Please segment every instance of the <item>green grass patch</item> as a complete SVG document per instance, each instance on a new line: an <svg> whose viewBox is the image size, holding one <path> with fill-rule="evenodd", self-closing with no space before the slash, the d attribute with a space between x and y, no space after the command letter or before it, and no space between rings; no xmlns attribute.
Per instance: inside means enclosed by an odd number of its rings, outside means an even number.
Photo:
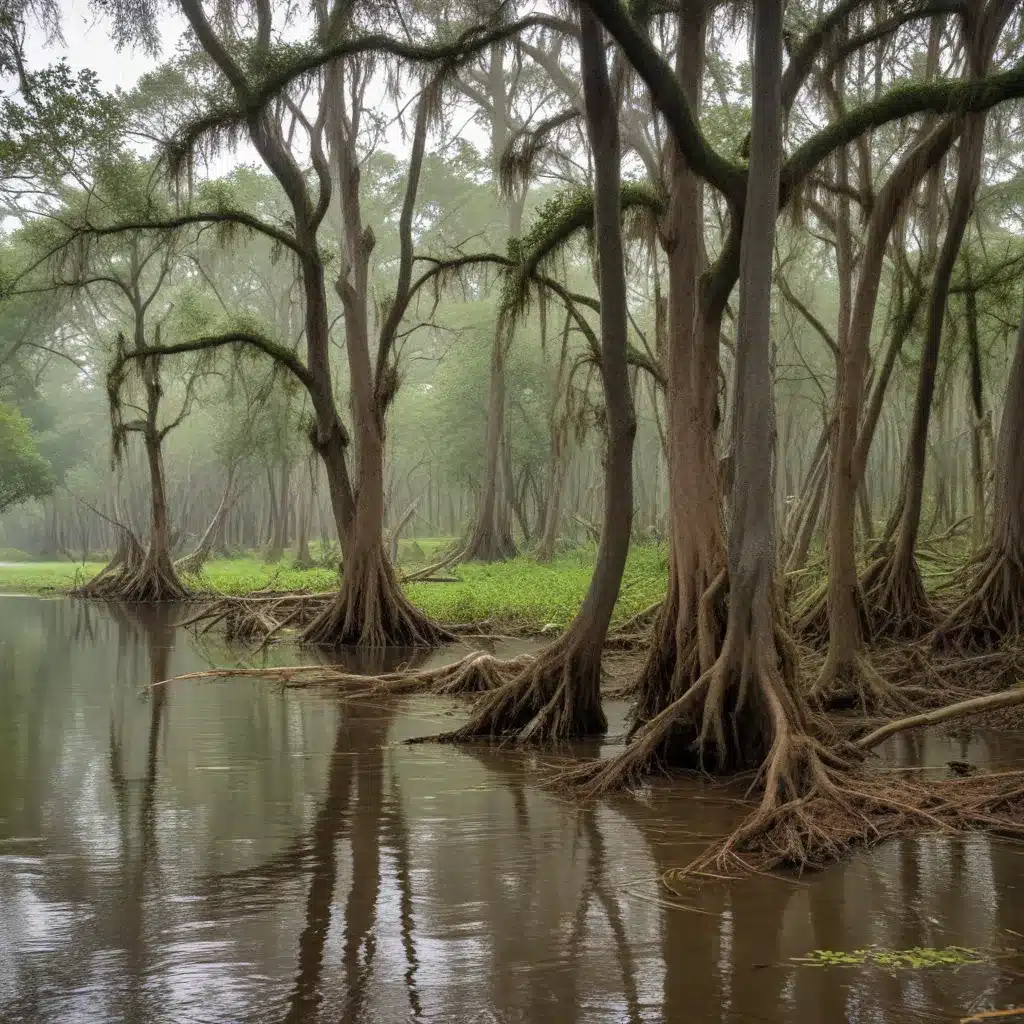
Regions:
<svg viewBox="0 0 1024 1024"><path fill-rule="evenodd" d="M593 569L597 549L589 546L559 555L551 564L542 565L526 556L491 565L470 563L444 571L459 578L456 583L414 583L407 586L409 597L436 620L455 623L489 622L497 626L526 631L540 631L546 626L561 628L568 624L582 603ZM290 559L274 565L250 557L212 560L198 577L183 577L190 587L239 597L260 590L303 590L313 593L329 592L338 586L338 576L332 568L296 569ZM628 560L615 617L620 622L664 597L667 579L667 555L663 545L634 545ZM67 590L88 580L102 568L102 563L24 563L14 566L0 566L0 592L40 593ZM427 560L451 542L447 538L432 538L429 546L419 539L420 549L431 552Z"/></svg>
<svg viewBox="0 0 1024 1024"><path fill-rule="evenodd" d="M104 563L40 562L26 562L22 563L0 566L0 593L44 593L49 591L70 589L85 582L101 570Z"/></svg>
<svg viewBox="0 0 1024 1024"><path fill-rule="evenodd" d="M470 563L453 568L451 575L459 577L459 583L412 583L407 588L412 600L439 621L467 623L485 621L521 629L539 630L547 626L562 628L572 619L583 600L592 571L597 549L591 546L560 555L549 564L543 565L526 556L490 565ZM667 581L667 556L664 546L642 545L631 549L615 614L617 622L627 618L664 597Z"/></svg>
<svg viewBox="0 0 1024 1024"><path fill-rule="evenodd" d="M284 591L302 590L314 593L329 592L338 586L338 575L335 570L324 568L298 569L289 558L273 565L254 558L235 558L230 559L216 559L208 562L199 576L184 575L183 580L192 588L198 590L211 590L232 596L244 596L255 591L266 590Z"/></svg>

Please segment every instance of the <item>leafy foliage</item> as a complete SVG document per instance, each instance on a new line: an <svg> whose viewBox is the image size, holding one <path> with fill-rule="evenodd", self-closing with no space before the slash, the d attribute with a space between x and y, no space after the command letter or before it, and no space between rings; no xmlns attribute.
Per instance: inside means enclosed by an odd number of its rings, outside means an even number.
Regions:
<svg viewBox="0 0 1024 1024"><path fill-rule="evenodd" d="M17 410L5 405L0 405L0 514L22 502L47 496L53 490L53 474L49 462L42 456L28 420Z"/></svg>

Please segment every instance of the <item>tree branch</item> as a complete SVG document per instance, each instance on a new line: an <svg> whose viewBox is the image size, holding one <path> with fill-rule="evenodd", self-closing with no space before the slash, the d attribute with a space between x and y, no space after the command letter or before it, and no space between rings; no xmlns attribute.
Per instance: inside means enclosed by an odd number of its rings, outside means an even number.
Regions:
<svg viewBox="0 0 1024 1024"><path fill-rule="evenodd" d="M775 282L783 296L789 304L793 306L822 339L838 360L840 354L839 347L828 330L806 305L801 302L792 291L784 274L775 274Z"/></svg>
<svg viewBox="0 0 1024 1024"><path fill-rule="evenodd" d="M745 168L722 157L709 143L702 131L675 72L618 0L583 0L619 44L638 75L646 83L654 102L665 118L687 163L699 175L725 195L732 204L741 207L744 201L746 176Z"/></svg>
<svg viewBox="0 0 1024 1024"><path fill-rule="evenodd" d="M816 134L795 150L783 167L780 188L780 207L787 203L794 190L812 170L832 153L864 133L892 121L916 114L925 113L962 115L971 112L981 112L1008 100L1024 96L1024 60L1008 71L972 81L948 81L921 83L896 88L877 100L857 107Z"/></svg>
<svg viewBox="0 0 1024 1024"><path fill-rule="evenodd" d="M233 344L247 345L260 351L288 370L308 389L313 386L313 379L308 370L295 354L285 347L260 335L246 331L228 331L220 335L206 336L165 346L138 348L123 353L114 365L115 372L128 360L152 357L162 358L170 355L211 350Z"/></svg>

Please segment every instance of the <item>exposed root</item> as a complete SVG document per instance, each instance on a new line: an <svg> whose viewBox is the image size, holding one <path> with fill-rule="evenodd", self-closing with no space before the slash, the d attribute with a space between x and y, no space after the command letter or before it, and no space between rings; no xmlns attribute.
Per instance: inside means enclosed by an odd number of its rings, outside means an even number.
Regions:
<svg viewBox="0 0 1024 1024"><path fill-rule="evenodd" d="M146 552L133 532L126 527L118 525L118 546L112 559L95 577L73 592L78 596L89 597L100 596L100 592L107 586L106 581L112 577L120 577L137 572L146 561Z"/></svg>
<svg viewBox="0 0 1024 1024"><path fill-rule="evenodd" d="M634 733L626 748L614 758L578 769L569 775L591 799L615 789L637 785L649 774L681 768L727 774L756 770L768 789L799 793L803 771L799 763L807 749L825 750L811 732L825 732L825 723L812 719L795 688L795 648L778 625L766 643L727 635L719 658L680 696Z"/></svg>
<svg viewBox="0 0 1024 1024"><path fill-rule="evenodd" d="M432 738L442 742L460 742L501 738L521 742L552 743L604 733L608 727L600 697L601 652L570 631L541 652L501 686L484 695L473 709L470 720L458 730Z"/></svg>
<svg viewBox="0 0 1024 1024"><path fill-rule="evenodd" d="M861 582L864 604L867 610L868 624L865 635L871 639L917 640L930 633L936 624L937 614L924 586L916 558L902 558L894 552L877 559L866 571Z"/></svg>
<svg viewBox="0 0 1024 1024"><path fill-rule="evenodd" d="M352 560L346 569L338 593L313 595L305 592L260 592L243 598L227 597L211 604L185 625L201 626L203 633L220 625L229 641L272 641L286 630L299 630L302 642L326 646L352 645L367 648L395 647L428 648L455 640L455 633L432 621L409 601L396 581L392 567L381 548Z"/></svg>
<svg viewBox="0 0 1024 1024"><path fill-rule="evenodd" d="M659 600L624 621L614 630L608 633L605 643L606 649L622 651L634 651L648 646L651 642L651 629L658 623L665 602Z"/></svg>
<svg viewBox="0 0 1024 1024"><path fill-rule="evenodd" d="M888 679L899 680L900 691L907 695L919 709L940 708L976 697L1005 691L1016 686L1024 677L1024 646L1007 641L999 650L965 656L949 651L938 651L930 644L898 645L885 652L885 674ZM1024 708L987 711L977 719L977 724L993 728L1024 729Z"/></svg>
<svg viewBox="0 0 1024 1024"><path fill-rule="evenodd" d="M640 672L643 662L640 652L615 650L614 647L610 653L607 648L602 663L602 681L604 688L604 696L608 699L628 699L637 697Z"/></svg>
<svg viewBox="0 0 1024 1024"><path fill-rule="evenodd" d="M527 655L507 660L499 659L486 652L474 652L455 663L412 673L395 672L373 679L371 687L366 690L367 695L426 693L441 696L453 696L476 695L494 690L501 686L512 676L526 668L533 659Z"/></svg>
<svg viewBox="0 0 1024 1024"><path fill-rule="evenodd" d="M523 670L533 659L527 655L508 660L501 660L486 652L476 651L454 663L421 670L406 669L371 675L343 671L331 665L220 668L184 674L153 684L162 685L174 682L240 677L269 679L291 688L327 687L341 691L348 697L393 696L421 693L449 696L478 694L500 686L511 676Z"/></svg>
<svg viewBox="0 0 1024 1024"><path fill-rule="evenodd" d="M399 646L404 647L433 647L454 639L454 635L433 621L410 602L397 583L392 566L382 546L376 545L353 556L345 566L339 592L303 630L301 638L304 642L326 646L349 645L365 647Z"/></svg>
<svg viewBox="0 0 1024 1024"><path fill-rule="evenodd" d="M199 633L205 633L220 625L228 642L258 642L268 643L287 629L299 629L311 622L328 604L333 595L312 595L300 591L292 592L257 592L245 597L224 597L204 607L202 611L181 625L199 627Z"/></svg>
<svg viewBox="0 0 1024 1024"><path fill-rule="evenodd" d="M823 649L827 646L829 637L828 584L825 580L791 600L789 604L794 633L801 641L809 645Z"/></svg>
<svg viewBox="0 0 1024 1024"><path fill-rule="evenodd" d="M819 707L832 710L857 708L864 714L891 713L903 713L910 709L910 702L873 667L863 652L858 651L848 660L841 659L834 649L830 649L808 697Z"/></svg>
<svg viewBox="0 0 1024 1024"><path fill-rule="evenodd" d="M759 806L730 836L710 849L682 873L740 873L786 867L801 869L823 867L844 857L855 846L871 846L891 838L923 832L984 832L1024 838L1024 770L947 780L901 779L897 787L890 779L857 766L855 758L897 733L996 708L1024 704L1024 688L978 698L889 723L858 740L851 748L826 747L806 736L780 732L762 773L765 788Z"/></svg>
<svg viewBox="0 0 1024 1024"><path fill-rule="evenodd" d="M135 603L146 603L190 600L194 595L179 579L169 559L159 559L147 554L140 565L132 565L127 561L119 568L109 572L105 569L93 579L74 592L78 596L102 600Z"/></svg>
<svg viewBox="0 0 1024 1024"><path fill-rule="evenodd" d="M719 874L739 874L785 867L801 870L822 868L845 857L853 848L873 846L894 838L931 831L950 834L979 832L1024 839L1024 772L1018 771L935 781L902 777L897 787L891 779L864 771L839 772L833 769L812 767L813 783L803 794L784 801L766 794L761 804L734 833L687 867L681 874L698 874L712 870Z"/></svg>
<svg viewBox="0 0 1024 1024"><path fill-rule="evenodd" d="M488 563L503 561L513 558L517 555L516 545L508 529L500 526L493 519L488 523L479 520L475 525L473 532L459 556L461 561L480 561Z"/></svg>
<svg viewBox="0 0 1024 1024"><path fill-rule="evenodd" d="M728 578L723 570L705 591L698 603L696 616L681 619L677 599L670 598L663 603L654 629L648 656L636 682L637 702L633 712L633 733L688 691L713 664L722 648L726 632L727 616Z"/></svg>
<svg viewBox="0 0 1024 1024"><path fill-rule="evenodd" d="M936 629L934 640L938 647L965 651L998 647L1009 639L1021 638L1024 633L1024 563L1013 553L990 546L974 560L962 575L963 591L967 596L957 604Z"/></svg>

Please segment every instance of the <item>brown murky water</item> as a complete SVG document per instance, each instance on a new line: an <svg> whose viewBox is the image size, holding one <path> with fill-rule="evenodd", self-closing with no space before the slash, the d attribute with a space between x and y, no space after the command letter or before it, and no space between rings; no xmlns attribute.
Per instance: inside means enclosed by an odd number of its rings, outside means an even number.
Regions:
<svg viewBox="0 0 1024 1024"><path fill-rule="evenodd" d="M459 705L417 698L385 704L350 704L243 680L146 688L151 679L200 668L229 654L172 628L165 613L130 613L65 601L2 597L0 607L0 1020L7 1022L452 1022L564 1024L599 1022L822 1022L957 1021L977 1011L1024 1004L1024 957L1007 953L1024 942L1024 849L981 839L957 841L933 837L899 843L805 880L758 879L671 896L658 879L693 856L704 836L724 830L738 810L719 789L690 782L659 788L649 800L623 799L581 811L534 785L535 767L513 753L402 745L396 741L449 724ZM996 956L983 964L889 972L875 966L812 968L793 961L817 949L853 950L875 945L887 948L966 946ZM1024 744L1007 737L978 737L965 744L929 736L888 750L893 766L1020 758Z"/></svg>

